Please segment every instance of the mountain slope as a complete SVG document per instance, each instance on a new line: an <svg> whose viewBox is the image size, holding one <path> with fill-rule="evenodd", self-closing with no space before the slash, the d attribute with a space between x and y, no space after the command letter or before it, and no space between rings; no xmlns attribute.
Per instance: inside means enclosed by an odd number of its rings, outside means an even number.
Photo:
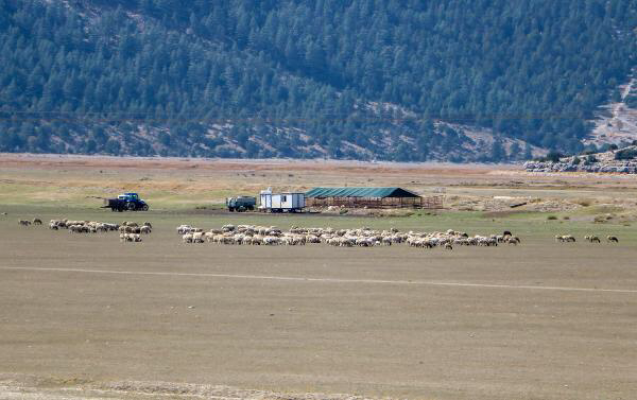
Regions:
<svg viewBox="0 0 637 400"><path fill-rule="evenodd" d="M608 102L614 89L627 80L636 61L637 4L630 0L541 0L530 2L452 0L445 2L412 0L403 2L283 0L213 2L182 0L0 0L0 151L14 151L241 157L319 157L404 160L498 161L528 157L540 147L577 151L592 128L591 120L597 107Z"/></svg>
<svg viewBox="0 0 637 400"><path fill-rule="evenodd" d="M599 118L595 120L595 126L590 136L582 141L587 145L594 145L597 147L610 144L615 144L630 143L637 140L637 78L633 78L626 84L620 86L611 104L600 107L601 111Z"/></svg>

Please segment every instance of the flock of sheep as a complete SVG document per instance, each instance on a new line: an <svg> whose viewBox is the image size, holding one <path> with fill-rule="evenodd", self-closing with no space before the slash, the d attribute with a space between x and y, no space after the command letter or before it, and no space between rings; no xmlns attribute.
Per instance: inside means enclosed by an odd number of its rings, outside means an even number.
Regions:
<svg viewBox="0 0 637 400"><path fill-rule="evenodd" d="M556 235L555 238L556 242L567 243L571 243L576 242L576 238L572 235ZM584 240L590 243L601 243L601 239L597 236L591 235L585 235ZM619 239L615 236L610 236L610 235L605 238L608 243L619 243Z"/></svg>
<svg viewBox="0 0 637 400"><path fill-rule="evenodd" d="M42 225L42 220L38 218L34 218L32 221L26 220L20 220L19 219L18 224L22 226L39 225Z"/></svg>
<svg viewBox="0 0 637 400"><path fill-rule="evenodd" d="M49 229L54 230L66 229L70 233L103 233L111 231L119 231L120 242L132 242L137 243L142 242L141 234L150 234L152 231L152 223L146 222L141 225L135 222L125 221L121 224L116 224L92 221L84 220L52 219L49 224ZM19 220L18 224L22 226L39 225L43 224L42 220L35 217L32 221L26 220Z"/></svg>
<svg viewBox="0 0 637 400"><path fill-rule="evenodd" d="M137 243L142 242L141 234L150 234L152 231L152 225L150 222L146 222L140 226L138 223L125 221L118 228L120 235L120 242L132 242Z"/></svg>
<svg viewBox="0 0 637 400"><path fill-rule="evenodd" d="M292 226L287 233L275 226L233 225L228 224L208 231L188 225L182 225L176 228L184 243L209 243L247 245L301 245L322 243L333 246L344 247L363 247L386 246L403 243L412 247L429 248L439 247L452 250L454 245L465 246L496 246L500 244L509 244L516 245L522 242L508 230L498 234L469 236L466 232L451 230L444 232L401 232L395 228L387 230L375 230L370 228L342 229ZM118 230L121 242L141 243L143 235L152 233L152 224L148 222L141 224L135 222L125 221L119 224L89 221L61 219L50 221L49 226L51 230L67 229L69 233L100 233ZM565 243L577 242L574 235L555 235L556 242ZM43 225L42 220L37 217L31 220L18 220L19 226ZM590 243L601 243L599 236L587 235L583 239ZM617 236L606 236L606 243L619 243Z"/></svg>
<svg viewBox="0 0 637 400"><path fill-rule="evenodd" d="M250 225L225 225L220 228L207 231L187 225L177 226L177 233L180 234L184 243L211 243L245 245L301 245L319 243L341 247L363 247L386 246L403 243L413 247L430 248L441 247L452 251L454 245L475 246L496 246L502 243L517 245L521 240L509 231L498 234L494 234L486 236L477 235L471 236L464 232L449 230L445 232L401 232L395 228L387 230L376 230L368 228L346 229L300 227L293 226L286 232L274 226L269 227Z"/></svg>

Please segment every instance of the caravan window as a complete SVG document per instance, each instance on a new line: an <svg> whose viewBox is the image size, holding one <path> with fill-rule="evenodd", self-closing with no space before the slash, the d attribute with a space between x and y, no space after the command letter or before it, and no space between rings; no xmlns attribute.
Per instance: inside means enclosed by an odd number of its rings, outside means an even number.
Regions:
<svg viewBox="0 0 637 400"><path fill-rule="evenodd" d="M287 197L286 195L282 195L281 200L282 202L286 202L287 201Z"/></svg>

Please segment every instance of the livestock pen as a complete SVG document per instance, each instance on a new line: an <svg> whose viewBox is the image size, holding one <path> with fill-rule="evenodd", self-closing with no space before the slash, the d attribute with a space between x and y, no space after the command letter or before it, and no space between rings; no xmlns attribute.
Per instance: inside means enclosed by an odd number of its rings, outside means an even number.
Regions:
<svg viewBox="0 0 637 400"><path fill-rule="evenodd" d="M411 191L397 187L381 187L375 188L367 187L316 187L306 193L306 204L310 207L316 207L341 206L351 208L360 208L364 207L373 208L421 208L438 209L443 208L443 196L433 196L423 197Z"/></svg>

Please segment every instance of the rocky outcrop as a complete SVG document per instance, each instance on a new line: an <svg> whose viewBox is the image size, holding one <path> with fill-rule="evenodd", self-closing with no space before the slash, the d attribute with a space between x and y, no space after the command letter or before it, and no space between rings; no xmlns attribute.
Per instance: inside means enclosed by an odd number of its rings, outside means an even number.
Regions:
<svg viewBox="0 0 637 400"><path fill-rule="evenodd" d="M545 161L547 160L525 162L524 166L527 172L549 172L553 173L568 172L612 173L637 174L637 158L627 159L616 159L617 153L631 151L637 153L637 146L630 146L623 149L594 154L564 157L559 158L559 161Z"/></svg>
<svg viewBox="0 0 637 400"><path fill-rule="evenodd" d="M527 172L580 172L603 173L616 173L637 174L637 161L623 161L614 165L607 165L599 162L586 165L584 163L576 164L569 162L553 162L549 161L545 162L535 161L529 161L523 165Z"/></svg>

